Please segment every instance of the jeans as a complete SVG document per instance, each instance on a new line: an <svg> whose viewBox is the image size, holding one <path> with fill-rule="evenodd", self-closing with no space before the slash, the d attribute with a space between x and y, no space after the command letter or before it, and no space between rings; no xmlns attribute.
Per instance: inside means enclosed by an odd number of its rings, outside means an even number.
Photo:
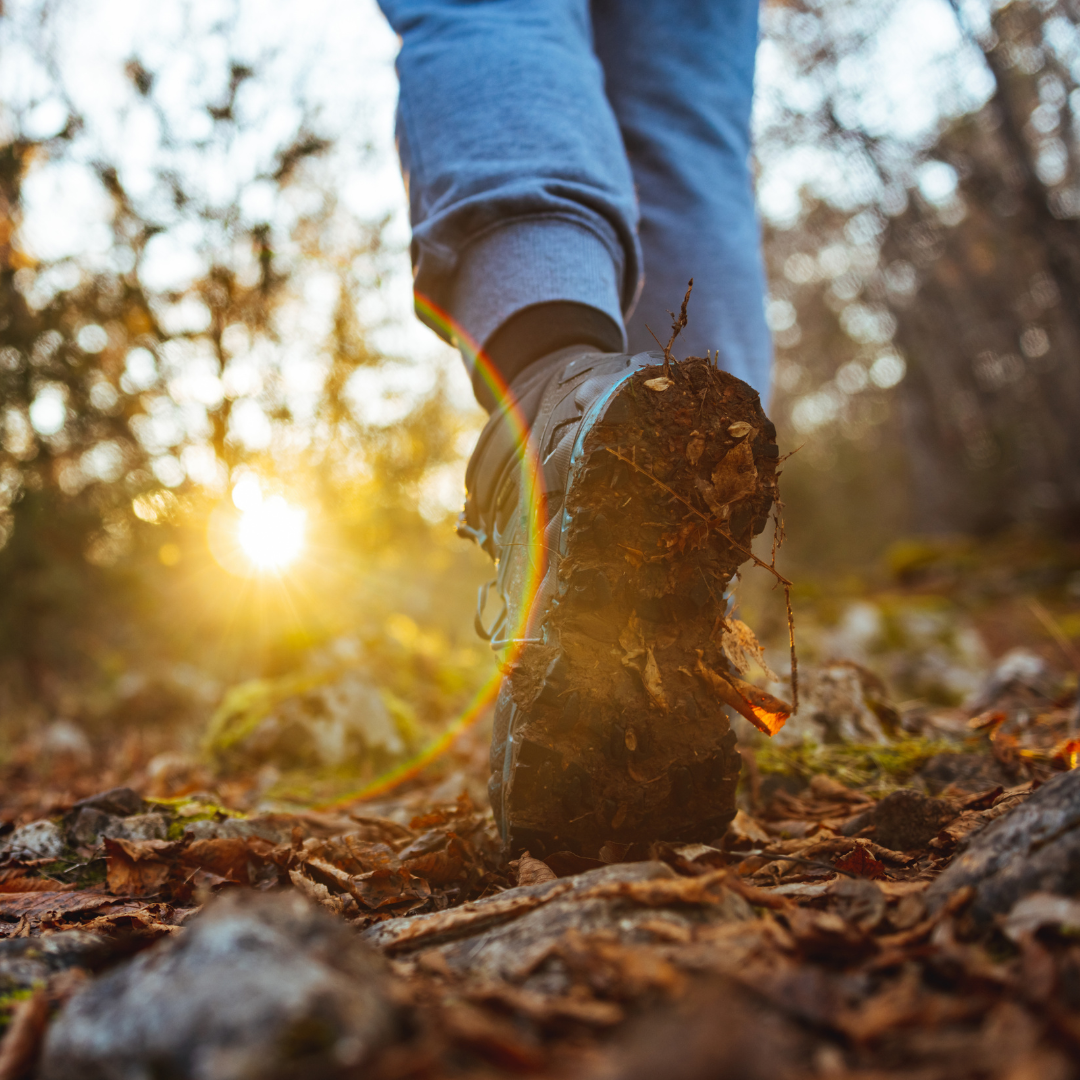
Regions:
<svg viewBox="0 0 1080 1080"><path fill-rule="evenodd" d="M695 278L687 328L679 339L675 355L702 355L716 349L719 365L766 393L772 350L764 315L765 284L749 164L752 88L758 29L757 0L378 0L402 44L396 65L401 83L396 136L410 202L415 291L419 316L472 360L467 341L483 344L514 315L534 305L567 300L606 313L633 353L655 348L670 335L670 310L678 311L689 277Z"/></svg>

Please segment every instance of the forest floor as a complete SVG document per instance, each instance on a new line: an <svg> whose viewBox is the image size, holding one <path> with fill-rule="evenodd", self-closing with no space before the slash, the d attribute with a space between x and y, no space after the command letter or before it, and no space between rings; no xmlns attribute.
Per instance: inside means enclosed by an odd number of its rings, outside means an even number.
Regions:
<svg viewBox="0 0 1080 1080"><path fill-rule="evenodd" d="M820 1077L1063 1080L1080 1076L1080 844L1080 735L1076 679L1074 570L1002 552L974 561L960 549L908 550L896 569L902 584L804 602L803 708L776 745L741 729L744 776L738 817L712 844L606 845L595 860L567 853L505 861L484 798L488 755L483 725L464 735L428 773L379 798L320 810L258 800L256 771L219 776L175 753L148 758L130 738L81 756L29 742L2 767L0 852L0 1078L442 1077L569 1076L588 1078Z"/></svg>

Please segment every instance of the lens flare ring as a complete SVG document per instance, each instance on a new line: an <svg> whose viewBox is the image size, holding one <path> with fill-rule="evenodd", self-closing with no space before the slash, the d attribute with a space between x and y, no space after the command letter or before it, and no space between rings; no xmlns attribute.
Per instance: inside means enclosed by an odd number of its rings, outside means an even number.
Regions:
<svg viewBox="0 0 1080 1080"><path fill-rule="evenodd" d="M547 568L547 554L543 541L544 531L540 508L543 504L543 475L535 447L529 438L529 426L521 410L510 398L508 384L486 354L464 329L446 312L420 293L414 293L415 309L420 319L460 350L468 366L477 373L498 404L508 402L507 417L517 447L525 488L536 496L530 500L525 542L529 569L523 586L516 624L506 627L502 639L508 643L501 655L499 667L478 690L468 705L441 735L412 758L375 778L363 788L314 809L327 810L379 796L418 776L426 766L446 752L457 738L481 719L498 694L503 670L515 663L525 646L525 633L532 607Z"/></svg>

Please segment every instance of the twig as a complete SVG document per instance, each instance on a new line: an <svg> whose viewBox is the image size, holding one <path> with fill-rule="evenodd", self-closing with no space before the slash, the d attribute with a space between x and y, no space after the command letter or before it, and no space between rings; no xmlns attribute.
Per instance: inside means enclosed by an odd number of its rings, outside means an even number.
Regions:
<svg viewBox="0 0 1080 1080"><path fill-rule="evenodd" d="M663 346L665 358L664 365L664 376L670 376L670 364L673 359L671 348L679 334L687 326L687 308L693 285L693 277L688 281L688 287L682 303L679 314L677 318L672 311L668 313L672 316L672 333L667 345Z"/></svg>
<svg viewBox="0 0 1080 1080"><path fill-rule="evenodd" d="M792 694L792 710L793 714L798 712L799 703L798 684L798 671L795 641L793 612L790 597L790 587L785 587L785 602L789 633Z"/></svg>
<svg viewBox="0 0 1080 1080"><path fill-rule="evenodd" d="M793 583L777 571L775 567L764 561L757 556L749 549L736 542L730 533L718 527L717 530L722 537L729 542L732 546L752 560L756 565L770 572L785 587L790 588Z"/></svg>

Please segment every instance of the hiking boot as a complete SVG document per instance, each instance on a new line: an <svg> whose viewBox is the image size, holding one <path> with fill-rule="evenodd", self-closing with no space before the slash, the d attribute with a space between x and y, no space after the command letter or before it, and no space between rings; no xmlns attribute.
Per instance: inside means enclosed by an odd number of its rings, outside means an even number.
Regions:
<svg viewBox="0 0 1080 1080"><path fill-rule="evenodd" d="M723 703L754 719L762 696L732 674L722 646L729 583L767 520L776 495L776 436L753 388L698 357L665 366L662 353L612 354L576 347L560 351L526 368L482 433L466 474L467 497L458 532L477 541L497 561L497 578L481 590L476 629L502 654L504 679L496 704L489 790L496 821L511 855L527 849L536 857L564 849L594 858L604 844L715 840L733 817L740 760ZM502 600L503 610L490 629L481 622L491 584Z"/></svg>

